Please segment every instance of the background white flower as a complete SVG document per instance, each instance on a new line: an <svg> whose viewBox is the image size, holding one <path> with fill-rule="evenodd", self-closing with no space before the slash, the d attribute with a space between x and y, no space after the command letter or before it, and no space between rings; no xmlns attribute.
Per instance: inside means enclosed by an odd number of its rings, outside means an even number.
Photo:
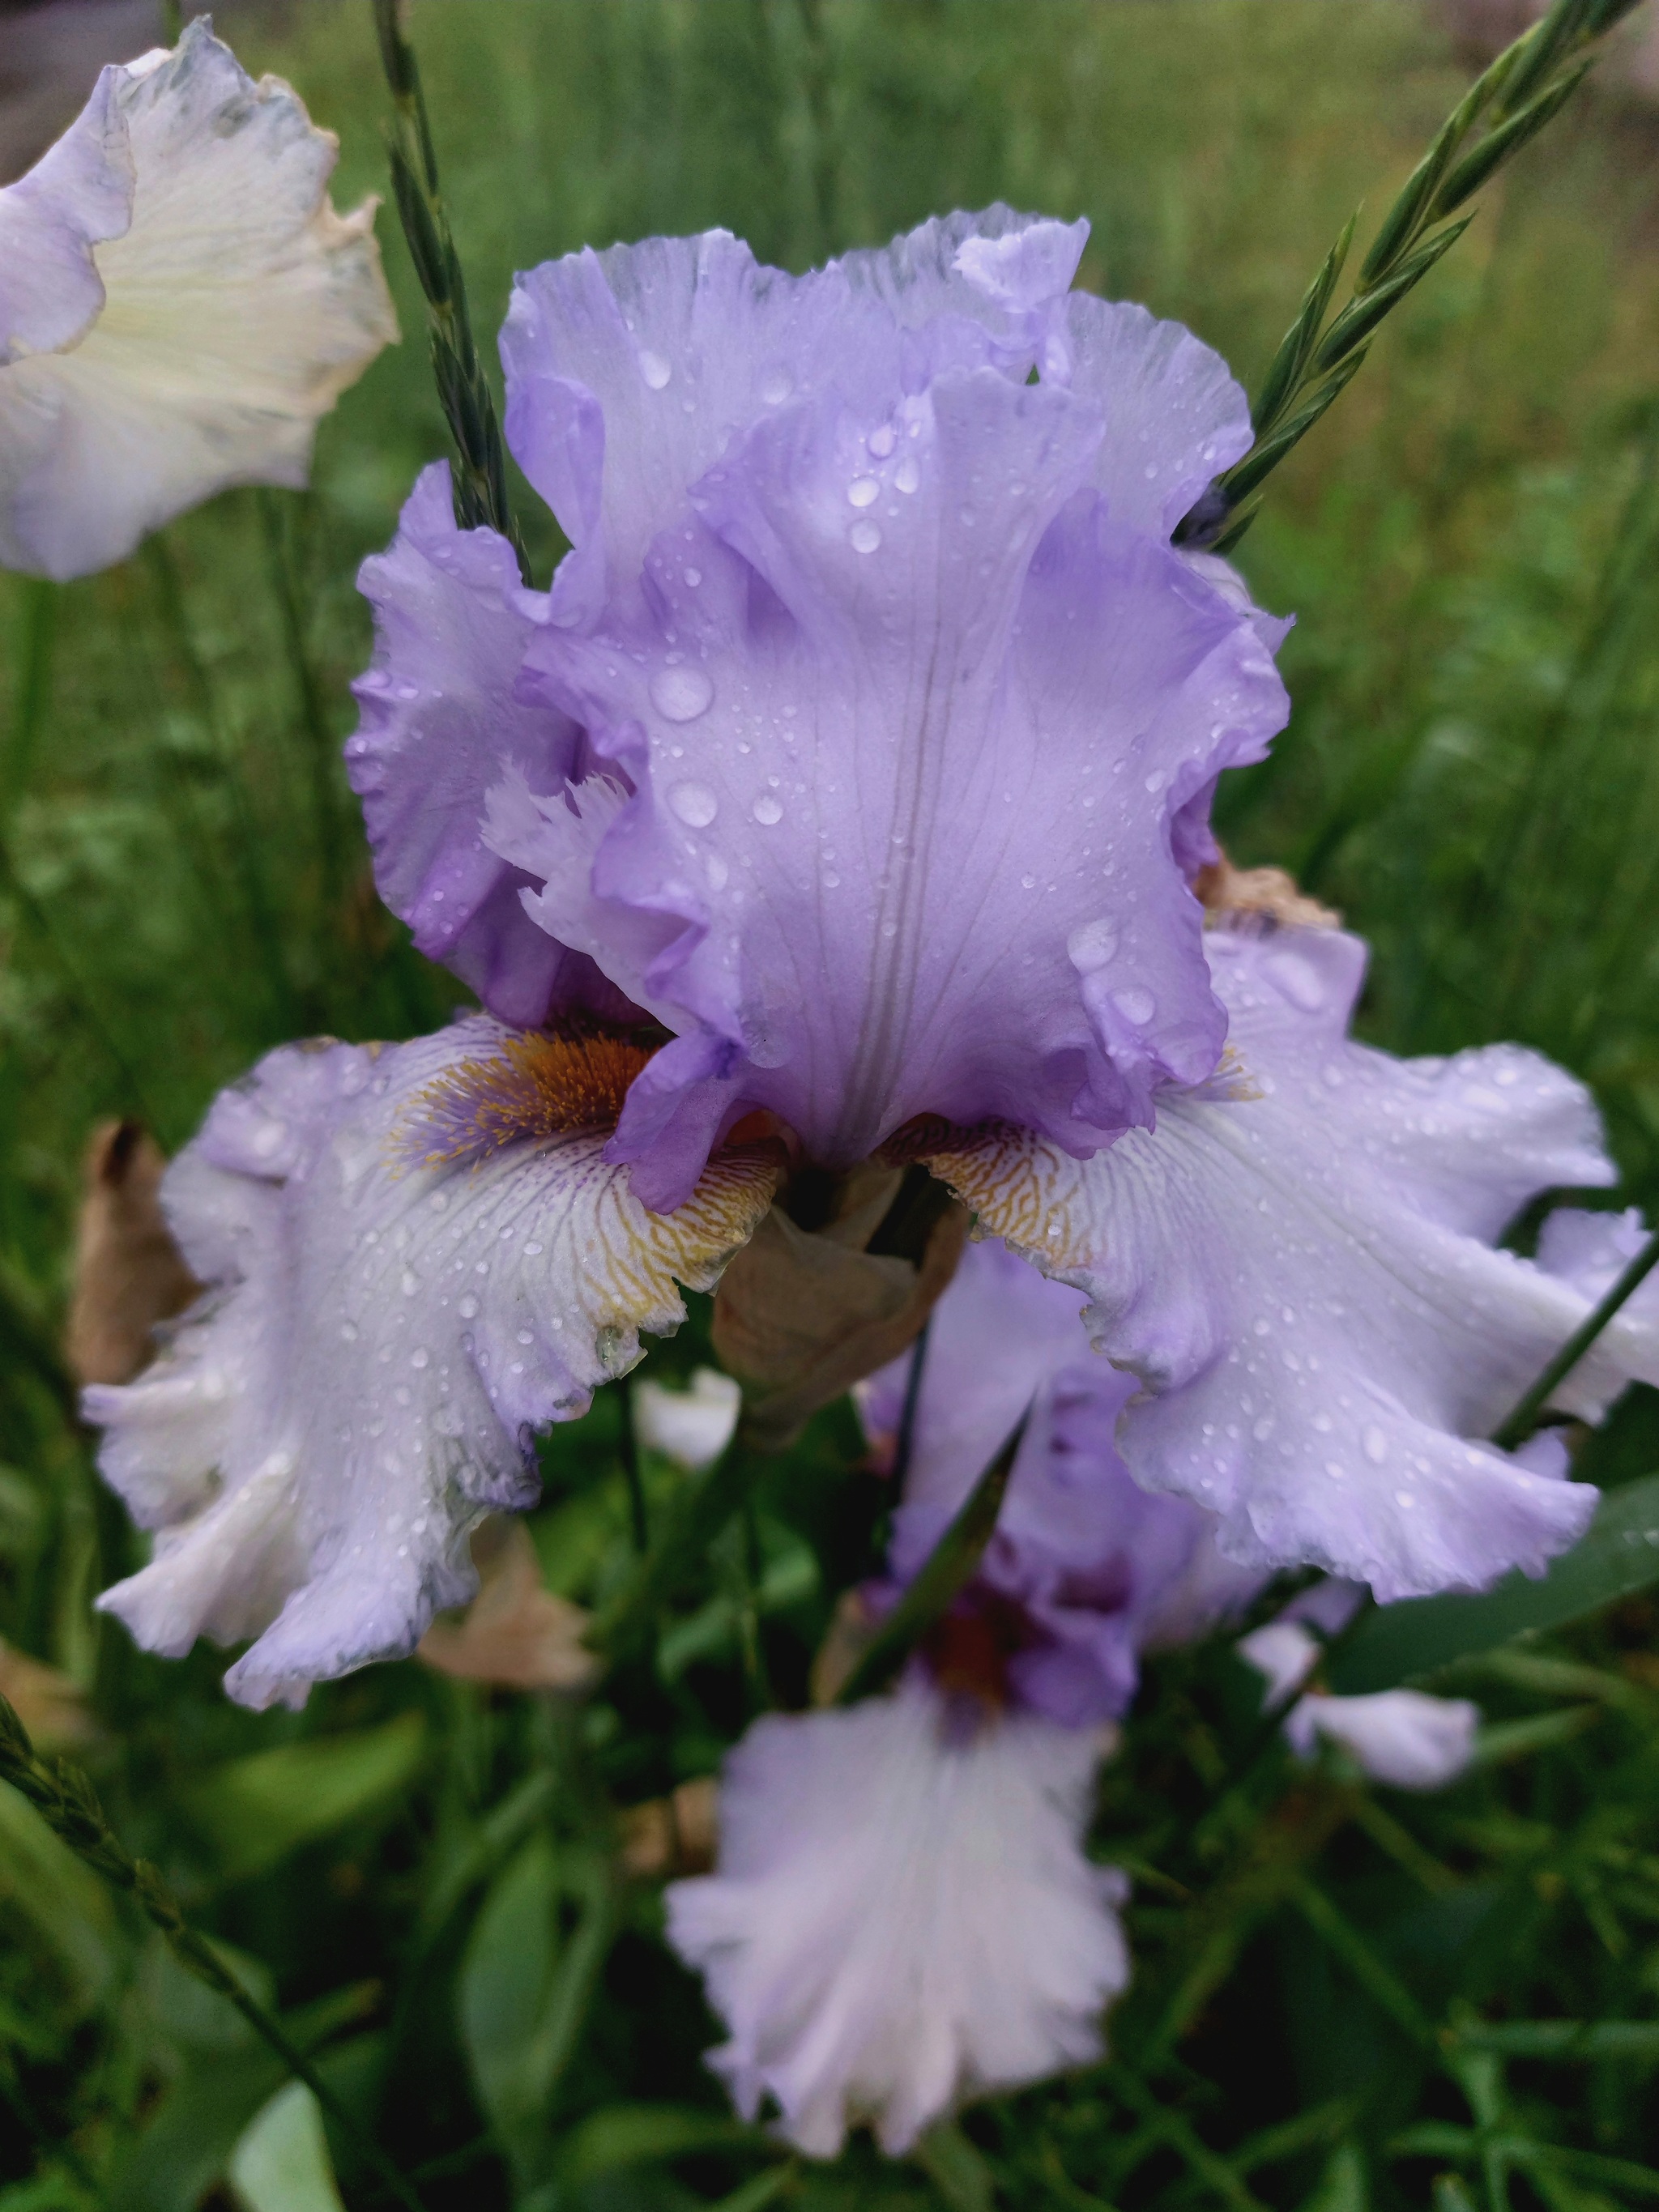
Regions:
<svg viewBox="0 0 1659 2212"><path fill-rule="evenodd" d="M232 483L305 484L317 422L398 331L373 233L374 198L342 217L326 196L338 146L280 79L252 80L200 18L176 47L105 70L82 117L25 178L0 196L0 564L65 580L112 564L168 519Z"/></svg>

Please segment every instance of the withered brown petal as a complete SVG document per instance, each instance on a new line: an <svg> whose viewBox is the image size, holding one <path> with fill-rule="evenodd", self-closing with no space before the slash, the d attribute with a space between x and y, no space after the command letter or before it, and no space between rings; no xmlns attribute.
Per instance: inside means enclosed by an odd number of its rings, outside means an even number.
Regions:
<svg viewBox="0 0 1659 2212"><path fill-rule="evenodd" d="M639 1880L704 1873L714 1865L718 1843L718 1784L711 1776L684 1782L667 1797L653 1800L629 1808L622 1814L622 1861L625 1872Z"/></svg>
<svg viewBox="0 0 1659 2212"><path fill-rule="evenodd" d="M77 1226L74 1279L65 1347L70 1365L82 1383L125 1383L146 1364L155 1349L156 1326L181 1311L200 1291L167 1228L158 1194L167 1160L155 1139L134 1120L105 1121L94 1132L82 1171L84 1193Z"/></svg>
<svg viewBox="0 0 1659 2212"><path fill-rule="evenodd" d="M1274 866L1239 870L1222 851L1217 861L1199 870L1191 885L1205 910L1206 925L1252 917L1281 927L1334 928L1340 926L1341 915L1303 893L1289 872Z"/></svg>
<svg viewBox="0 0 1659 2212"><path fill-rule="evenodd" d="M532 1540L521 1520L493 1515L473 1534L471 1551L481 1576L478 1593L460 1619L440 1619L428 1628L417 1647L417 1655L429 1666L453 1677L521 1690L582 1688L592 1680L599 1663L580 1641L589 1617L585 1610L545 1588Z"/></svg>
<svg viewBox="0 0 1659 2212"><path fill-rule="evenodd" d="M913 1341L954 1273L966 1237L968 1213L954 1201L933 1223L919 1267L893 1255L872 1255L837 1234L855 1218L864 1237L872 1234L885 1206L871 1201L822 1232L806 1233L775 1204L729 1266L716 1292L713 1328L714 1345L723 1364L745 1387L744 1433L760 1449L781 1449L793 1439L812 1413L898 1355Z"/></svg>

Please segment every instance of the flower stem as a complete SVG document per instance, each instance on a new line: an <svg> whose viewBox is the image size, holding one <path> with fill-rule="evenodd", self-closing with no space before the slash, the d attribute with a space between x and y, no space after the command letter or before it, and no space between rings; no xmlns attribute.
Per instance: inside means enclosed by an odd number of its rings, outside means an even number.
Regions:
<svg viewBox="0 0 1659 2212"><path fill-rule="evenodd" d="M1659 1262L1659 1231L1655 1232L1590 1313L1492 1434L1491 1442L1504 1449L1513 1450L1532 1434L1552 1393L1579 1362L1630 1297Z"/></svg>
<svg viewBox="0 0 1659 2212"><path fill-rule="evenodd" d="M1176 543L1225 552L1237 544L1255 517L1261 483L1323 415L1361 365L1376 329L1455 243L1472 218L1447 222L1508 161L1543 129L1571 99L1591 66L1583 52L1632 11L1639 0L1555 0L1555 4L1489 65L1452 112L1392 204L1364 257L1352 297L1328 323L1327 314L1352 239L1357 217L1350 218L1306 295L1262 381L1252 411L1253 446L1239 462L1214 480L1175 532Z"/></svg>
<svg viewBox="0 0 1659 2212"><path fill-rule="evenodd" d="M836 1695L836 1705L851 1705L884 1688L971 1578L994 1533L1012 1471L1030 1419L1029 1407L1000 1453L981 1475L921 1568L884 1621Z"/></svg>
<svg viewBox="0 0 1659 2212"><path fill-rule="evenodd" d="M512 544L524 584L532 582L528 557L508 501L505 450L492 392L483 374L471 328L463 274L440 188L435 155L415 52L406 33L403 0L373 0L374 22L395 115L386 131L393 190L408 248L428 306L428 337L440 400L458 452L453 467L455 518L461 528L491 527Z"/></svg>
<svg viewBox="0 0 1659 2212"><path fill-rule="evenodd" d="M0 1778L20 1792L77 1856L110 1883L127 1892L164 1937L185 1969L230 2002L337 2124L388 2192L409 2212L426 2212L422 2201L394 2164L363 2130L281 2025L227 1968L205 1938L188 1924L177 1901L154 1865L130 1856L112 1832L90 1782L82 1771L60 1759L52 1769L37 1754L23 1723L9 1701L0 1694Z"/></svg>

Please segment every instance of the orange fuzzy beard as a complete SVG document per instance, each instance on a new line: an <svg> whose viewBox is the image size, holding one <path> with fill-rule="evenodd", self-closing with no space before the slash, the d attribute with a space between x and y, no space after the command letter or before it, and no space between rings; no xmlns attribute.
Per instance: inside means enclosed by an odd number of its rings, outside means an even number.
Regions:
<svg viewBox="0 0 1659 2212"><path fill-rule="evenodd" d="M425 1086L411 1101L397 1138L397 1149L407 1162L426 1165L486 1158L519 1141L616 1126L629 1085L652 1056L644 1046L607 1036L564 1036L528 1032L506 1041L499 1054L462 1061Z"/></svg>

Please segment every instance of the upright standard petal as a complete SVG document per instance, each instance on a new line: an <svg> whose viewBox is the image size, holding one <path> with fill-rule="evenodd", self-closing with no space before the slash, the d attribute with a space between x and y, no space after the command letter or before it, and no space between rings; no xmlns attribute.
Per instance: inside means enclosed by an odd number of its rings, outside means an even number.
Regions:
<svg viewBox="0 0 1659 2212"><path fill-rule="evenodd" d="M1263 934L1218 929L1206 939L1216 985L1229 1010L1233 1069L1220 1083L1160 1096L1158 1125L1079 1164L1019 1131L985 1130L934 1156L934 1165L995 1232L1095 1301L1085 1320L1111 1358L1139 1376L1149 1395L1125 1425L1121 1447L1137 1480L1212 1509L1230 1557L1263 1568L1310 1562L1370 1584L1381 1600L1485 1583L1517 1565L1534 1572L1583 1532L1595 1496L1479 1442L1589 1310L1570 1284L1493 1246L1505 1223L1540 1188L1609 1182L1594 1106L1580 1085L1529 1052L1500 1046L1440 1060L1401 1062L1349 1041L1345 1028L1364 972L1364 947L1336 931L1289 929ZM1598 1345L1579 1377L1589 1398L1605 1398L1632 1374L1659 1376L1659 1355L1627 1334Z"/></svg>
<svg viewBox="0 0 1659 2212"><path fill-rule="evenodd" d="M90 319L78 308L56 352L32 352L0 370L0 562L61 579L121 559L145 532L228 484L304 483L317 421L397 331L372 233L374 201L341 218L326 197L337 143L313 125L290 88L273 77L253 82L198 17L176 49L106 73L93 104L105 102L104 137L122 141L133 181L131 222L112 229L109 212L82 228L105 299Z"/></svg>
<svg viewBox="0 0 1659 2212"><path fill-rule="evenodd" d="M1102 429L1097 416L1062 392L1015 385L989 369L944 374L879 422L805 403L763 424L696 489L702 523L653 550L658 620L617 636L543 629L528 650L526 684L580 725L630 791L576 874L567 820L550 820L549 888L586 876L592 896L549 904L549 927L591 953L620 988L682 1036L621 1127L618 1154L645 1160L677 1112L707 1130L744 1105L775 1109L823 1164L849 1165L917 1114L1019 1119L1079 1152L1149 1115L1156 1085L1209 1073L1225 1029L1202 962L1198 911L1171 854L1171 820L1226 761L1259 757L1284 716L1283 688L1252 625L1164 547L1115 526L1083 483ZM533 870L532 842L502 848Z"/></svg>
<svg viewBox="0 0 1659 2212"><path fill-rule="evenodd" d="M932 2122L973 2094L1018 2086L1098 2055L1100 2010L1127 1982L1127 1955L1114 1909L1125 1893L1121 1877L1087 1862L1080 1847L1096 1753L1091 1736L1024 1717L995 1722L963 1734L934 1691L912 1678L895 1695L841 1711L763 1717L728 1759L722 1786L717 1872L668 1889L669 1939L698 1968L731 2036L710 2057L747 2118L775 2099L783 2135L811 2156L836 2156L850 2126L869 2124L890 2155L908 2151Z"/></svg>
<svg viewBox="0 0 1659 2212"><path fill-rule="evenodd" d="M1022 378L1035 359L1029 319L1069 285L1087 228L1031 219L1000 207L930 222L879 251L855 253L800 277L758 264L747 245L722 230L577 252L518 278L501 336L508 441L526 476L551 507L574 549L554 585L554 619L590 625L605 605L636 611L648 550L685 512L687 493L744 429L799 398L829 393L860 412L884 411L940 367L995 364ZM957 265L976 240L1005 252L980 271Z"/></svg>
<svg viewBox="0 0 1659 2212"><path fill-rule="evenodd" d="M107 1429L100 1465L143 1525L161 1531L154 1563L103 1597L146 1647L177 1655L204 1633L221 1642L257 1638L227 1678L233 1694L251 1705L301 1701L309 1683L410 1649L438 1609L463 1601L475 1586L465 1538L486 1510L534 1501L533 1430L584 1412L596 1384L626 1371L640 1356L639 1332L669 1333L684 1316L674 1281L708 1289L769 1202L778 1168L774 1147L728 1148L672 1218L649 1215L603 1153L607 1127L641 1054L627 1046L514 1036L475 1016L434 1036L383 1050L340 1045L283 1048L215 1105L201 1133L173 1164L163 1192L179 1245L208 1293L138 1382L87 1393L88 1417Z"/></svg>

